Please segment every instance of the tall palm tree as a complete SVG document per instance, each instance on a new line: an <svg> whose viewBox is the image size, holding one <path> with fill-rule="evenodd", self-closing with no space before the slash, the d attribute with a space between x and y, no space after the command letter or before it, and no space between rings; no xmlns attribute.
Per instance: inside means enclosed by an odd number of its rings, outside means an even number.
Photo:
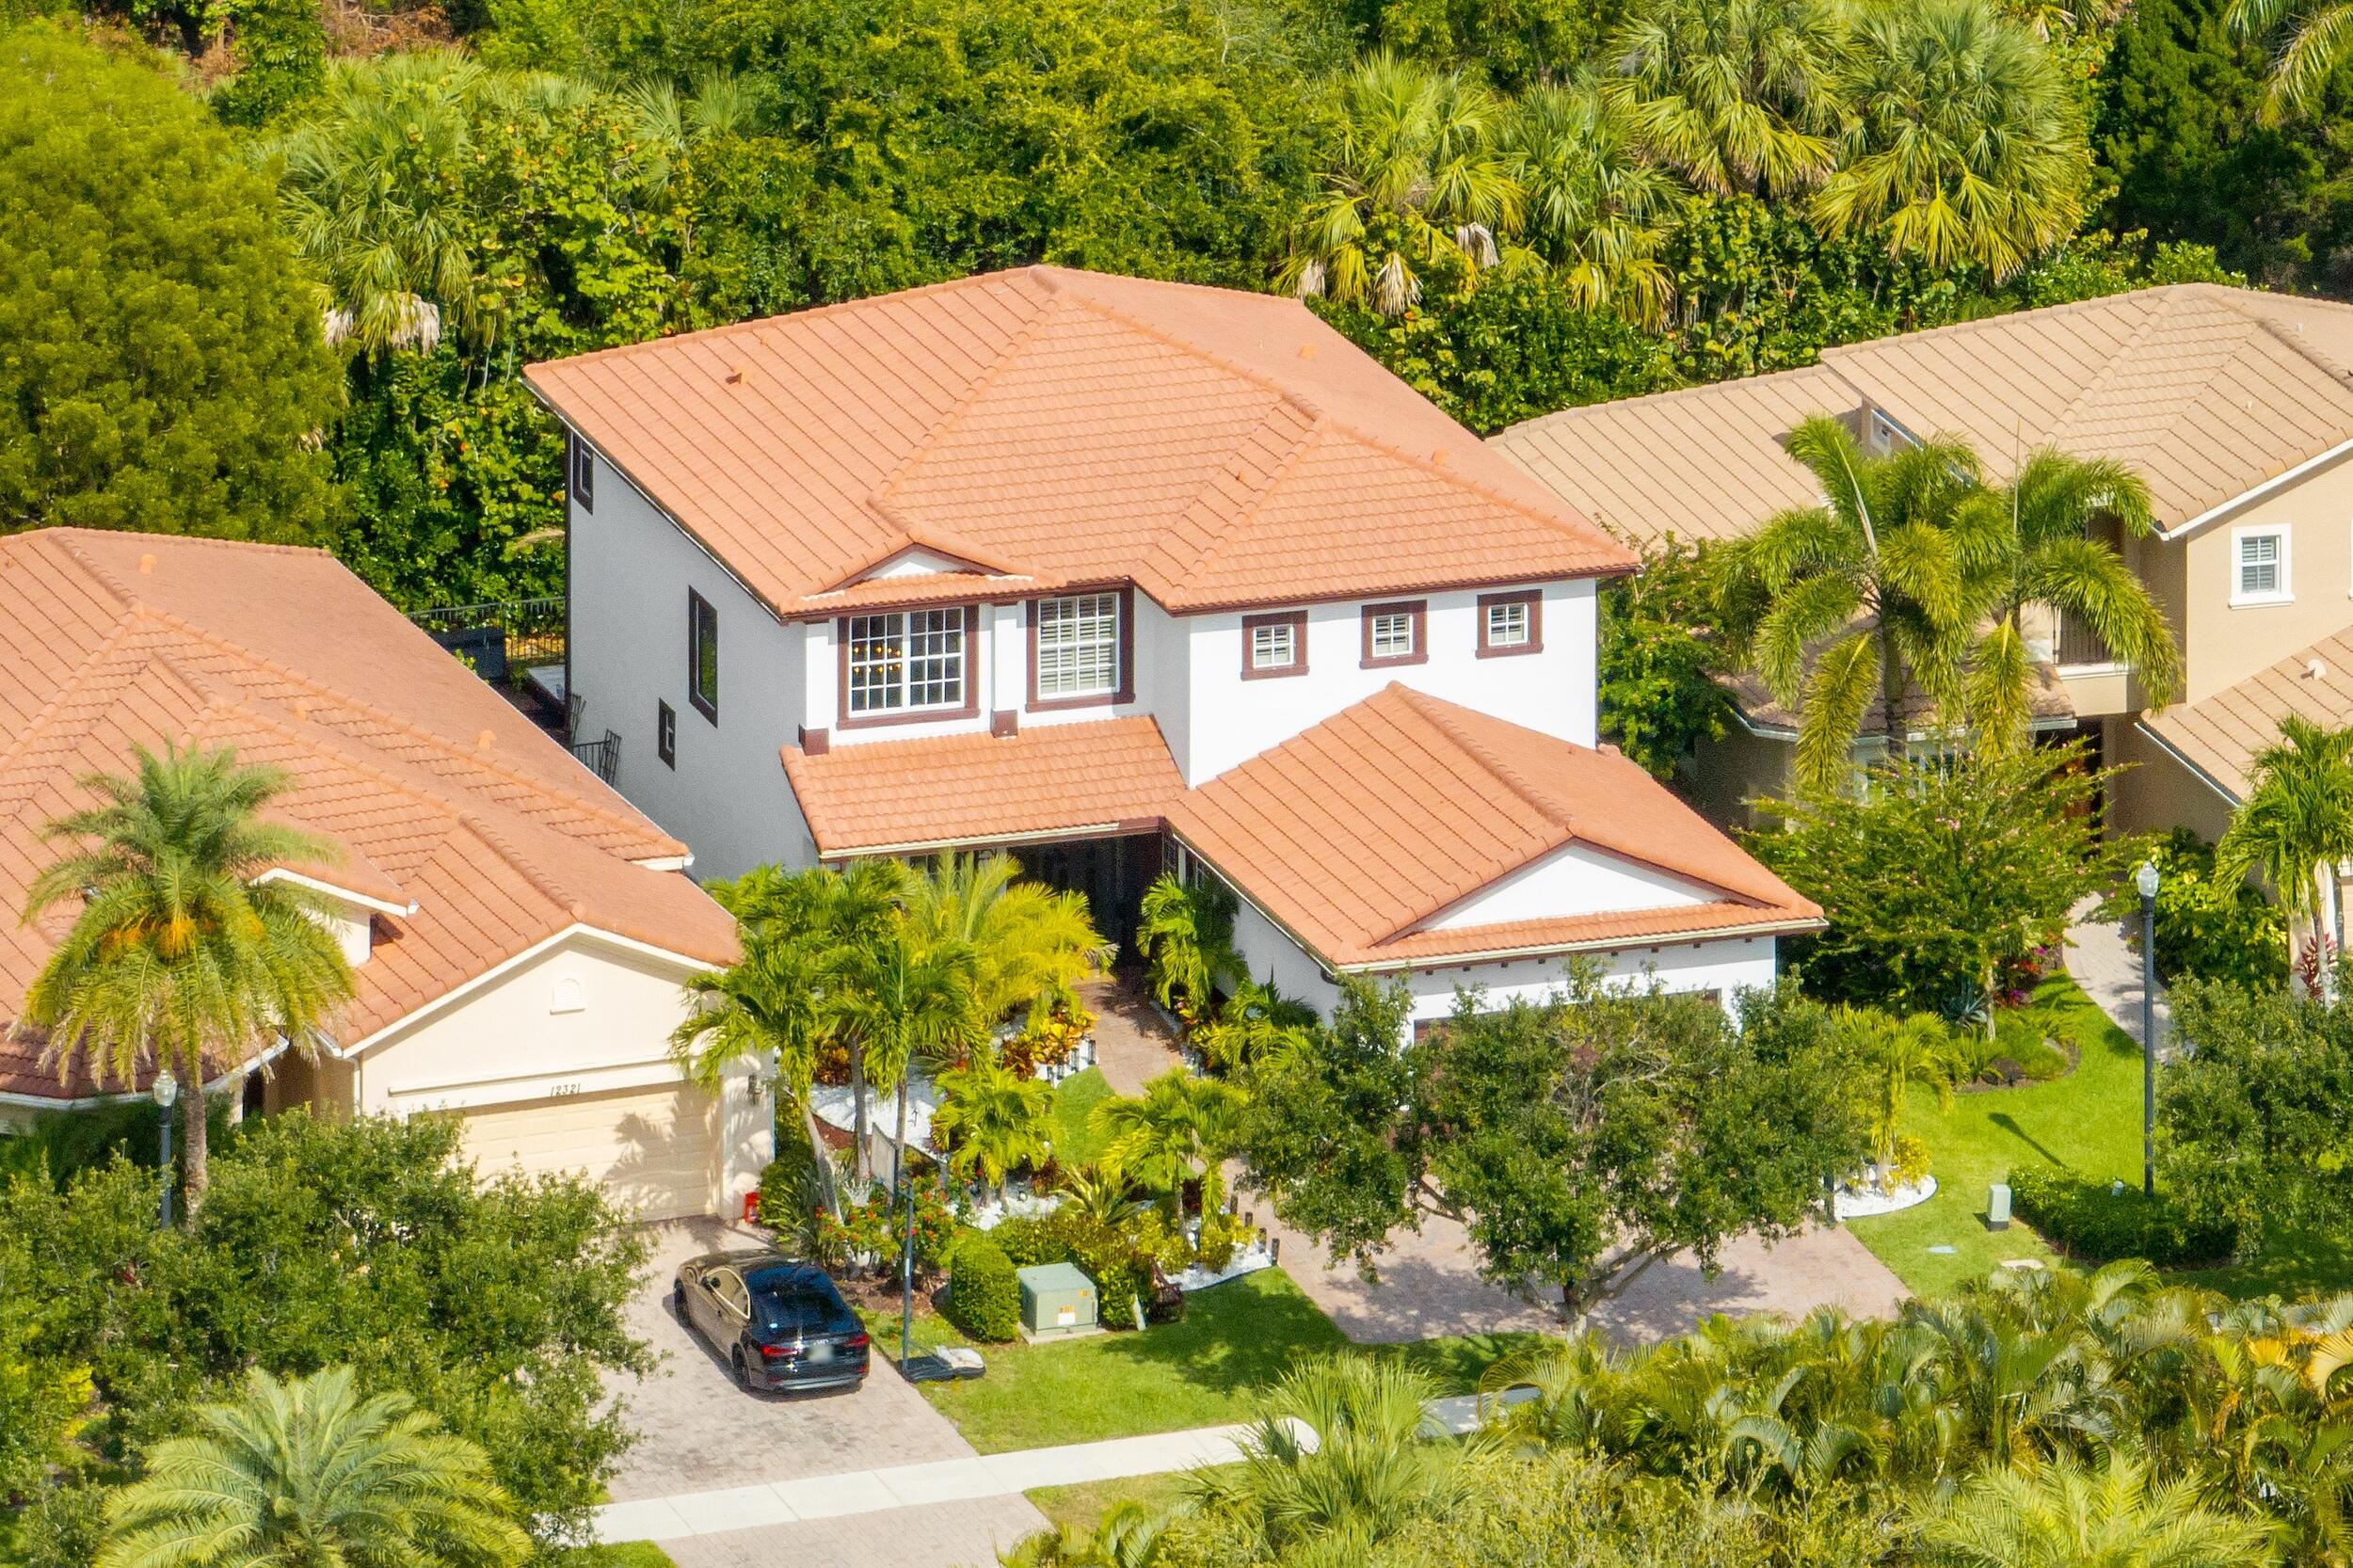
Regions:
<svg viewBox="0 0 2353 1568"><path fill-rule="evenodd" d="M865 1081L873 1088L897 1094L894 1167L904 1163L909 1069L917 1064L946 1064L981 1041L983 1027L972 995L979 966L972 947L960 941L932 941L903 914L895 915L857 944L840 949L827 977L825 1007L829 1015L857 1045Z"/></svg>
<svg viewBox="0 0 2353 1568"><path fill-rule="evenodd" d="M1937 270L1975 264L2004 279L2076 231L2090 176L2090 155L2079 99L2049 48L1986 0L1929 0L1920 6L1865 8L1855 24L1855 56L1846 87L1851 109L1842 161L1815 195L1816 219L1832 234L1877 232L1896 257L1916 257Z"/></svg>
<svg viewBox="0 0 2353 1568"><path fill-rule="evenodd" d="M2066 1457L2031 1471L2005 1468L1973 1478L1948 1503L1927 1510L1918 1535L1926 1561L1967 1568L2249 1568L2277 1560L2266 1530L2257 1520L2210 1509L2201 1501L2199 1479L2188 1474L2165 1482L2153 1481L2145 1461L2113 1449L2096 1469Z"/></svg>
<svg viewBox="0 0 2353 1568"><path fill-rule="evenodd" d="M1337 96L1337 136L1321 177L1322 191L1304 214L1278 278L1281 285L1305 296L1325 296L1347 304L1369 303L1385 315L1401 314L1420 295L1417 267L1443 255L1474 267L1500 259L1495 236L1517 224L1522 197L1496 140L1505 110L1495 93L1463 72L1443 73L1383 50L1364 61L1341 82Z"/></svg>
<svg viewBox="0 0 2353 1568"><path fill-rule="evenodd" d="M1046 1082L1010 1068L993 1055L976 1053L966 1064L943 1072L936 1082L943 1097L932 1119L936 1143L953 1142L949 1167L962 1177L981 1179L997 1190L1001 1203L1010 1172L1026 1163L1042 1163L1050 1154L1052 1090Z"/></svg>
<svg viewBox="0 0 2353 1568"><path fill-rule="evenodd" d="M1658 257L1686 200L1686 191L1672 174L1641 153L1621 107L1606 101L1589 85L1573 88L1537 88L1521 100L1504 124L1499 143L1512 176L1525 194L1520 236L1559 277L1572 298L1587 309L1610 310L1643 327L1662 326L1673 296L1673 272Z"/></svg>
<svg viewBox="0 0 2353 1568"><path fill-rule="evenodd" d="M2305 945L2317 952L2336 865L2353 856L2353 728L2332 730L2292 713L2280 722L2280 740L2258 752L2253 760L2250 787L2216 849L2216 875L2221 886L2233 886L2253 872L2261 875L2288 918L2291 967ZM2325 985L2328 966L2320 965Z"/></svg>
<svg viewBox="0 0 2353 1568"><path fill-rule="evenodd" d="M335 1564L357 1568L500 1568L526 1560L533 1548L479 1447L446 1432L401 1393L358 1398L349 1368L337 1367L288 1383L255 1368L239 1400L201 1410L199 1433L160 1443L147 1453L145 1477L114 1496L97 1568L274 1568Z"/></svg>
<svg viewBox="0 0 2353 1568"><path fill-rule="evenodd" d="M1832 168L1849 26L1833 0L1641 0L1610 41L1603 92L1624 111L1635 136L1700 188L1714 194L1785 194L1813 186Z"/></svg>
<svg viewBox="0 0 2353 1568"><path fill-rule="evenodd" d="M2353 5L2345 0L2233 0L2225 16L2229 27L2238 37L2268 40L2283 32L2287 35L2274 60L2261 116L2266 124L2277 124L2289 117L2309 114L2318 105L2328 83L2353 52Z"/></svg>
<svg viewBox="0 0 2353 1568"><path fill-rule="evenodd" d="M45 1058L65 1077L79 1060L98 1083L130 1086L142 1067L172 1071L184 1084L185 1208L193 1219L207 1187L205 1080L279 1040L312 1061L331 1016L352 995L352 977L323 897L296 881L262 878L274 868L330 865L340 855L332 841L263 816L292 782L276 767L239 763L232 748L168 745L159 754L135 747L136 776L92 774L78 780L99 802L46 824L43 840L72 845L31 882L22 920L28 925L60 905L79 902L73 922L27 990L21 1022L46 1036Z"/></svg>
<svg viewBox="0 0 2353 1568"><path fill-rule="evenodd" d="M1976 484L1977 459L1963 445L1933 441L1880 456L1865 453L1842 421L1816 415L1791 434L1787 450L1817 478L1824 502L1779 513L1750 537L1718 549L1719 593L1728 630L1775 696L1801 714L1795 770L1801 789L1835 791L1850 774L1856 739L1875 697L1881 705L1882 730L1891 755L1901 755L1908 736L1910 693L1916 686L1948 712L1958 708L1961 661L1970 605L1950 523Z"/></svg>
<svg viewBox="0 0 2353 1568"><path fill-rule="evenodd" d="M2084 622L2115 657L2134 664L2145 706L2162 708L2179 695L2182 659L2162 610L2114 548L2090 536L2095 521L2112 518L2129 536L2145 536L2155 526L2147 486L2128 466L2111 460L2076 458L2052 447L2028 453L2010 481L1970 497L1956 522L1977 627L1964 702L1979 744L2012 751L2027 744L2036 667L2023 632L2023 614L2029 604L2045 605Z"/></svg>
<svg viewBox="0 0 2353 1568"><path fill-rule="evenodd" d="M1109 962L1113 950L1093 925L1084 895L1019 880L1021 867L1010 855L944 855L909 877L904 900L909 920L930 940L968 943L975 956L974 1004L984 1021L993 1025L1020 1007L1038 1012L1070 1000L1075 984Z"/></svg>
<svg viewBox="0 0 2353 1568"><path fill-rule="evenodd" d="M1145 1082L1143 1096L1107 1098L1091 1112L1091 1126L1107 1136L1100 1162L1116 1178L1132 1181L1148 1190L1169 1193L1180 1223L1185 1216L1184 1189L1188 1182L1206 1176L1232 1138L1247 1097L1240 1088L1221 1080L1193 1077L1178 1067Z"/></svg>

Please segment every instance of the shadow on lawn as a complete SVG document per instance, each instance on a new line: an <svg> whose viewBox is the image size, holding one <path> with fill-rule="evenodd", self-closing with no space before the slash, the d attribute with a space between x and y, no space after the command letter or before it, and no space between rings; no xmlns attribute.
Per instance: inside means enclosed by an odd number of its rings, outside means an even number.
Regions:
<svg viewBox="0 0 2353 1568"><path fill-rule="evenodd" d="M1283 1275L1279 1288L1262 1284L1258 1275L1246 1276L1192 1295L1184 1321L1158 1326L1141 1334L1124 1332L1097 1341L1102 1358L1153 1369L1157 1376L1225 1393L1269 1386L1307 1359L1345 1350L1348 1342L1330 1320Z"/></svg>
<svg viewBox="0 0 2353 1568"><path fill-rule="evenodd" d="M2016 1138L2057 1169L2072 1171L2073 1167L2071 1161L2043 1144L2029 1132L2008 1112L1995 1112L1988 1117L1989 1123Z"/></svg>

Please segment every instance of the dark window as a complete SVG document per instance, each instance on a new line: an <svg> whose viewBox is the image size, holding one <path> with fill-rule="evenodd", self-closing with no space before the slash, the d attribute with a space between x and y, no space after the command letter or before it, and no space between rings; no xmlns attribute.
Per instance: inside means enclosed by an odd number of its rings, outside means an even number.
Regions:
<svg viewBox="0 0 2353 1568"><path fill-rule="evenodd" d="M666 766L675 768L676 716L674 709L665 701L658 701L657 728L657 749L660 760Z"/></svg>
<svg viewBox="0 0 2353 1568"><path fill-rule="evenodd" d="M719 692L719 638L715 609L697 593L689 589L689 698L694 707L714 725L717 718Z"/></svg>
<svg viewBox="0 0 2353 1568"><path fill-rule="evenodd" d="M583 511L593 511L594 456L587 444L574 437L571 445L571 496Z"/></svg>

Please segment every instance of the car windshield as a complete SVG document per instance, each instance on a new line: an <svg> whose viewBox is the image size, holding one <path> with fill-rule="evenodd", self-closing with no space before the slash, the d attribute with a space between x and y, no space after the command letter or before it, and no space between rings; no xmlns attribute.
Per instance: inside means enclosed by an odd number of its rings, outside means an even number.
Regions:
<svg viewBox="0 0 2353 1568"><path fill-rule="evenodd" d="M824 1296L804 1290L770 1288L754 1289L751 1296L751 1314L754 1324L761 1331L774 1334L801 1334L827 1332L839 1326L832 1321L838 1313L834 1303Z"/></svg>

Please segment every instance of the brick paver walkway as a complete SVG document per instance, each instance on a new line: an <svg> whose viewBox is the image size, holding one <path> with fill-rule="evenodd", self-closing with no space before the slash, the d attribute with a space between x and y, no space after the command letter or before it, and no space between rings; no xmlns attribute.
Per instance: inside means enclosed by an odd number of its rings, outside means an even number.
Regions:
<svg viewBox="0 0 2353 1568"><path fill-rule="evenodd" d="M1095 1032L1098 1066L1114 1092L1126 1096L1140 1095L1144 1081L1181 1063L1173 1033L1144 994L1140 975L1132 969L1124 969L1084 981L1077 987L1086 1006L1097 1015Z"/></svg>
<svg viewBox="0 0 2353 1568"><path fill-rule="evenodd" d="M2141 956L2127 936L2123 922L2099 920L2095 915L2098 900L2088 898L2072 911L2065 967L2078 984L2137 1044L2140 1041L2143 972ZM2161 985L2156 990L2153 1011L2162 1058L2170 1037L2169 1005Z"/></svg>

